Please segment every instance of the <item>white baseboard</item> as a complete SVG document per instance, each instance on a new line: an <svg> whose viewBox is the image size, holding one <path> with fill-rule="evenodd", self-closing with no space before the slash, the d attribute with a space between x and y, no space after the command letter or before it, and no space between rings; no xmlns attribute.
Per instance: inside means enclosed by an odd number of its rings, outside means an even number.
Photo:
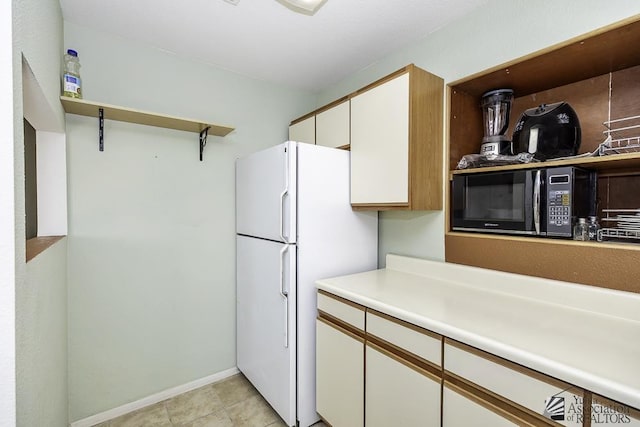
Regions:
<svg viewBox="0 0 640 427"><path fill-rule="evenodd" d="M235 367L188 383L171 388L130 403L99 413L71 423L70 427L90 427L131 412L176 396L183 393L217 382L240 372L237 367Z"/></svg>

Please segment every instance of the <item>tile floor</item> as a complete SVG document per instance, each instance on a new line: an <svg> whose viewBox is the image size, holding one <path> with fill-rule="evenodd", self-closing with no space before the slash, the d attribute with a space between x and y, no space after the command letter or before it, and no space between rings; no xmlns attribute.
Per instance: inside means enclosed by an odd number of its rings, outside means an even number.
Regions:
<svg viewBox="0 0 640 427"><path fill-rule="evenodd" d="M286 425L250 383L242 374L237 374L225 380L199 388L95 426L94 427L212 427L286 427ZM326 425L320 422L313 427L323 427Z"/></svg>

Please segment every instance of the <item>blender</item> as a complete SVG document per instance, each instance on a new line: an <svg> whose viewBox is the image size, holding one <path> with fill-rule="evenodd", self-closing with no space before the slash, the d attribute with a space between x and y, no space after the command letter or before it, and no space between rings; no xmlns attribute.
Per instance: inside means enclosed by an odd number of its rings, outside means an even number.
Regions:
<svg viewBox="0 0 640 427"><path fill-rule="evenodd" d="M487 92L483 94L481 103L483 111L484 128L485 136L483 137L480 154L485 155L507 155L511 154L511 142L505 134L507 133L511 105L513 98L513 90L509 89L498 89Z"/></svg>

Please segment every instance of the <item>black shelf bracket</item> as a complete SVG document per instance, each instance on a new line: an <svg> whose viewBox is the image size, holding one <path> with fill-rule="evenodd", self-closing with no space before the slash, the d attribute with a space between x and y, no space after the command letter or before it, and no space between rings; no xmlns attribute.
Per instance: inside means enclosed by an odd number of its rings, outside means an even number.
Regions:
<svg viewBox="0 0 640 427"><path fill-rule="evenodd" d="M98 115L99 121L99 151L104 151L104 112L103 108L99 108L99 117Z"/></svg>
<svg viewBox="0 0 640 427"><path fill-rule="evenodd" d="M199 135L199 145L200 161L203 161L203 155L204 147L205 147L207 143L208 131L210 127L207 127L201 131Z"/></svg>

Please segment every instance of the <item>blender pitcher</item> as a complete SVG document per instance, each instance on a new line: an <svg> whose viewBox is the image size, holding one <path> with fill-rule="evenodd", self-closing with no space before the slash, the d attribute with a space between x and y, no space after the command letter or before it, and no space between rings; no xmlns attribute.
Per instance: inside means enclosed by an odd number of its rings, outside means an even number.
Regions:
<svg viewBox="0 0 640 427"><path fill-rule="evenodd" d="M484 129L485 135L482 142L481 149L481 154L487 155L494 154L511 154L511 142L505 135L507 131L512 100L513 100L513 90L509 89L498 89L487 92L483 94L481 103L483 111Z"/></svg>

